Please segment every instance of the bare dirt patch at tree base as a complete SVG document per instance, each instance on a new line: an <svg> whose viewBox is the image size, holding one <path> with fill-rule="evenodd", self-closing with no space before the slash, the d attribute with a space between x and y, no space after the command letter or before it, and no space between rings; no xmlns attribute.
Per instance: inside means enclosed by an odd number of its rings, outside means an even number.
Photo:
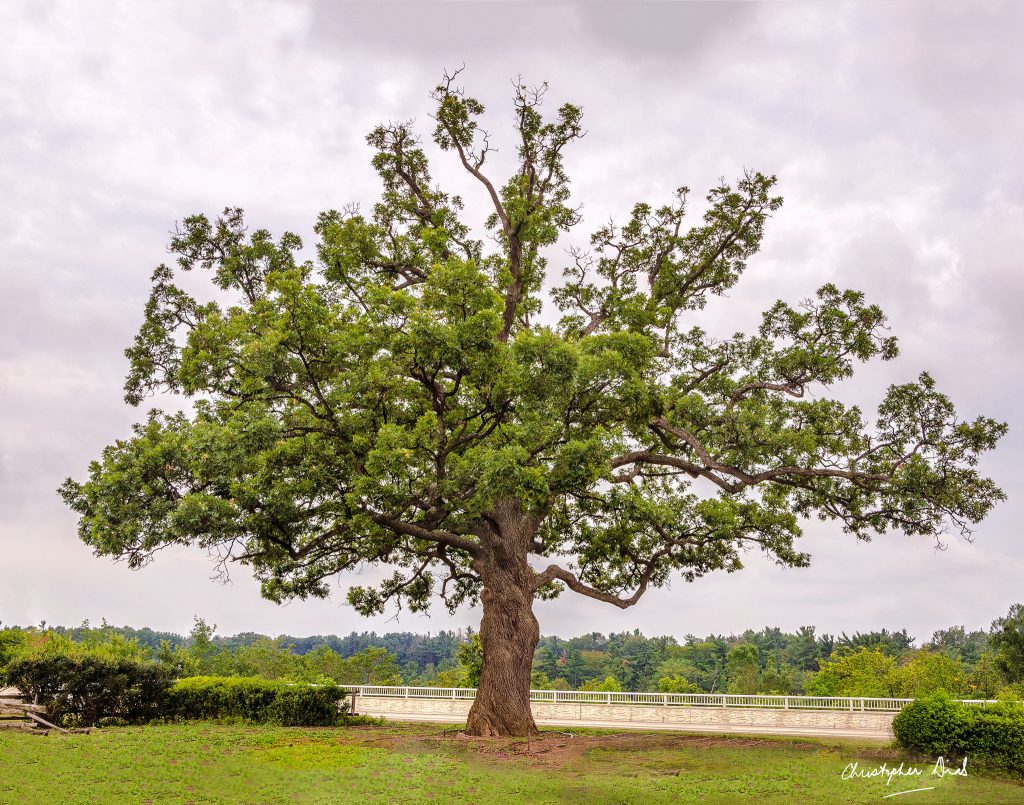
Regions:
<svg viewBox="0 0 1024 805"><path fill-rule="evenodd" d="M641 754L676 750L688 752L717 749L794 750L812 752L841 752L841 745L793 739L732 736L652 733L592 734L567 731L543 730L529 740L522 738L468 736L457 728L427 730L418 726L407 729L396 729L386 736L373 728L367 728L364 741L357 738L359 742L402 751L453 751L486 761L526 763L531 766L558 768L578 760L593 750ZM858 753L887 758L895 757L897 753L880 747L873 751L858 747Z"/></svg>

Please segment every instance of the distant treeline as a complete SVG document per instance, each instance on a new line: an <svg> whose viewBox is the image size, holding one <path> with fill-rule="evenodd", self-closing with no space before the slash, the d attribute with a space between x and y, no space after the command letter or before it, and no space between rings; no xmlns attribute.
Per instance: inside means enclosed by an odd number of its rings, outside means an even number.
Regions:
<svg viewBox="0 0 1024 805"><path fill-rule="evenodd" d="M534 656L534 688L689 692L769 693L874 696L916 696L939 689L961 698L1020 697L1024 674L1024 608L1015 604L1007 616L994 621L990 630L967 631L962 625L939 630L921 644L905 629L820 635L812 625L790 633L774 627L727 636L645 637L639 630L606 635L596 632L572 638L542 636ZM48 626L0 629L0 666L17 652L92 650L165 663L185 674L249 675L300 680L330 679L339 683L471 686L478 680L481 651L474 630L444 630L435 634L355 632L343 637L332 635L270 637L251 632L219 637L213 627L198 617L189 635L105 624L72 627Z"/></svg>
<svg viewBox="0 0 1024 805"><path fill-rule="evenodd" d="M443 630L435 634L423 634L408 632L396 632L379 635L375 632L352 632L343 638L336 635L317 635L302 637L283 635L273 638L255 632L244 632L229 636L211 634L216 627L208 627L203 619L198 618L192 632L187 635L153 630L147 627L111 626L105 623L98 627L91 626L88 621L76 627L50 626L44 622L40 627L80 643L98 629L104 629L157 651L163 646L173 649L186 648L197 638L197 631L211 630L209 638L218 651L229 652L247 648L269 640L300 656L325 646L343 658L349 658L369 648L383 648L393 656L400 667L407 668L414 674L422 674L434 669L454 666L458 644L465 642L473 631Z"/></svg>

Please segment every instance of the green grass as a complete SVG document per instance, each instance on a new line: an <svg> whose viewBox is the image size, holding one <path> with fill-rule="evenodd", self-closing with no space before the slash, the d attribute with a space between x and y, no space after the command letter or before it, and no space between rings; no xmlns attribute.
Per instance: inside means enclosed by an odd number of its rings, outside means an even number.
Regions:
<svg viewBox="0 0 1024 805"><path fill-rule="evenodd" d="M0 733L0 803L260 803L387 803L391 805L410 803L738 803L879 803L884 794L934 784L935 790L894 797L885 803L1024 803L1024 784L970 773L967 778L929 778L930 763L918 762L925 777L884 780L841 780L844 767L855 759L865 769L907 761L895 750L846 742L656 734L577 734L572 738L552 731L531 744L529 756L524 741L467 741L434 725L306 729L195 723L95 730L91 734L66 736Z"/></svg>

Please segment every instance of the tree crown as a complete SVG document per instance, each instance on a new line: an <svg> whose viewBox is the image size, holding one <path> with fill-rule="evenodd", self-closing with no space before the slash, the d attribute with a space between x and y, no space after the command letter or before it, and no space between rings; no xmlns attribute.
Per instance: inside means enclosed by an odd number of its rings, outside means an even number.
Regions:
<svg viewBox="0 0 1024 805"><path fill-rule="evenodd" d="M793 546L803 517L834 520L861 539L893 528L914 536L969 531L1004 494L976 469L979 455L995 446L1007 426L983 416L964 422L928 374L886 391L871 428L860 409L811 392L851 376L859 362L898 355L883 312L860 293L827 284L798 306L775 302L755 333L714 340L687 316L738 283L782 199L772 193L776 178L752 171L710 190L703 220L685 229L686 188L664 205L635 204L625 224L605 224L592 234L589 249L572 249L558 285L544 293L548 248L581 220L570 199L563 154L583 133L580 108L565 103L549 121L541 114L545 89L516 84L514 99L518 170L500 186L486 175L492 146L479 121L484 108L446 77L435 90L434 143L458 160L491 203L488 246L461 219L462 201L434 185L425 151L408 123L379 126L367 138L384 193L367 215L354 206L321 214L315 226L317 261L300 261L301 238L247 230L240 209L186 218L170 240L177 266L158 266L139 335L127 352L126 400L137 406L155 391L173 391L193 399L192 414L151 411L130 437L107 447L83 483L67 480L60 492L80 517L80 537L98 551L140 565L166 544L194 544L252 567L271 600L328 594L328 579L369 562L395 566L396 574L376 587L353 587L348 598L364 614L381 610L390 599L418 610L437 592L451 609L480 595L483 560L506 548L554 560L529 581L534 595L553 595L564 588L625 607L678 571L689 581L717 569L737 570L746 547L760 548L781 564L804 566L809 558ZM176 272L208 271L216 292L204 302L175 284ZM545 297L562 312L557 325L540 321Z"/></svg>

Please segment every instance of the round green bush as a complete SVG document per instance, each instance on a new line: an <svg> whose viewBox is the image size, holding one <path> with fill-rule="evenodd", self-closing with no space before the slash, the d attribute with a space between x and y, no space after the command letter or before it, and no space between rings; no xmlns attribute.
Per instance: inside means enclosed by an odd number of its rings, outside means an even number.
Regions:
<svg viewBox="0 0 1024 805"><path fill-rule="evenodd" d="M943 756L946 761L967 757L970 763L1024 775L1024 708L1016 703L1001 703L984 707L962 704L941 693L915 700L894 717L893 729L900 746L934 757Z"/></svg>

